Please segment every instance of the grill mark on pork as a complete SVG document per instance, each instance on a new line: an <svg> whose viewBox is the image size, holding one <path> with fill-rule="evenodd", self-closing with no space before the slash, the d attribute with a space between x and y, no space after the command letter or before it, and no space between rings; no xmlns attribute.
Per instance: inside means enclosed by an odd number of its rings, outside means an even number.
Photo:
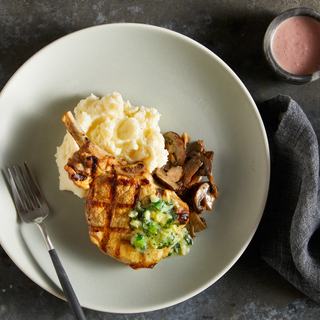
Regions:
<svg viewBox="0 0 320 320"><path fill-rule="evenodd" d="M103 184L109 186L108 202L99 202L98 206L106 208L106 214L105 218L104 227L101 231L103 232L102 240L99 245L100 249L104 252L107 253L110 248L109 247L110 237L112 233L123 234L130 234L131 230L128 226L123 227L113 226L113 224L117 224L118 213L120 209L126 209L126 211L129 211L135 207L135 203L139 193L141 186L136 181L122 178L115 174L112 174L112 176L104 180ZM132 203L125 203L119 202L119 194L117 190L119 186L121 187L126 186L124 187L134 188L134 199ZM114 252L116 256L120 256L120 247L124 242L123 240L117 242ZM95 206L96 203L91 201L90 206Z"/></svg>
<svg viewBox="0 0 320 320"><path fill-rule="evenodd" d="M107 252L106 249L108 248L108 244L110 240L110 235L111 229L110 229L112 221L114 209L115 203L114 205L114 201L116 194L116 178L113 174L112 179L109 179L109 183L110 189L109 199L110 201L109 206L106 207L107 211L105 226L104 231L103 239L100 244L100 249L103 251Z"/></svg>

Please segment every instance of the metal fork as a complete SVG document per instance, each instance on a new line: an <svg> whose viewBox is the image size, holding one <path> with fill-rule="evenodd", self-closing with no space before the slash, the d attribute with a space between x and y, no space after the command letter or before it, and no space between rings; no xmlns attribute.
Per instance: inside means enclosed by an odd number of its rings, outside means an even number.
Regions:
<svg viewBox="0 0 320 320"><path fill-rule="evenodd" d="M49 215L49 210L46 202L25 161L24 165L27 175L25 175L20 165L18 165L18 171L14 166L12 170L8 169L9 178L9 182L12 192L12 196L18 213L21 219L26 223L34 222L39 228L42 234L60 282L69 304L76 319L82 320L86 319L82 309L70 282L66 273L54 248L44 225L43 220Z"/></svg>

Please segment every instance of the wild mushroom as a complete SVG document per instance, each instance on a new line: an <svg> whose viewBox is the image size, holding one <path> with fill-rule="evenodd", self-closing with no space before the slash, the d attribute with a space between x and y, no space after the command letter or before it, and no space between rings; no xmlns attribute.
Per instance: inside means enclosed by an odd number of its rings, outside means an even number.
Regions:
<svg viewBox="0 0 320 320"><path fill-rule="evenodd" d="M190 213L188 226L191 237L195 237L194 232L199 232L207 228L207 224L204 218L198 216L206 210L211 210L214 201L218 198L219 194L212 175L212 171L213 151L207 151L202 139L189 145L191 138L184 132L181 137L177 134L173 132L168 132L164 134L165 142L165 147L169 153L167 163L161 168L157 168L154 173L154 178L160 182L163 186L176 192L179 197L189 205ZM204 176L208 177L208 181L202 182ZM187 146L189 149L187 152Z"/></svg>
<svg viewBox="0 0 320 320"><path fill-rule="evenodd" d="M191 237L194 237L194 232L199 232L207 228L207 224L204 218L201 218L197 213L192 210L190 210L189 219L189 230Z"/></svg>
<svg viewBox="0 0 320 320"><path fill-rule="evenodd" d="M184 185L184 188L189 189L191 189L191 187L197 184L201 183L203 176L198 174L198 172L197 172L192 176L191 180L187 183L189 184Z"/></svg>
<svg viewBox="0 0 320 320"><path fill-rule="evenodd" d="M212 157L210 152L202 153L194 150L187 152L187 157L192 159L193 158L198 158L203 164L200 169L199 172L202 176L206 176L212 173L212 163L213 155L212 153ZM208 154L208 157L205 155Z"/></svg>
<svg viewBox="0 0 320 320"><path fill-rule="evenodd" d="M182 180L183 185L187 185L192 179L192 178L202 165L203 163L197 156L193 156L195 157L192 157L184 163L183 168L184 175L183 176L181 182Z"/></svg>
<svg viewBox="0 0 320 320"><path fill-rule="evenodd" d="M154 173L155 174L155 178L164 186L170 189L171 190L175 191L179 190L181 185L177 183L180 179L183 173L182 171L182 167L172 167L167 171L165 171L164 168L157 168Z"/></svg>
<svg viewBox="0 0 320 320"><path fill-rule="evenodd" d="M184 131L181 137L184 145L185 150L186 150L188 145L191 140L191 137L185 132Z"/></svg>
<svg viewBox="0 0 320 320"><path fill-rule="evenodd" d="M212 208L213 203L216 199L215 194L213 191L209 182L204 182L195 186L192 193L192 196L191 200L193 209L199 214L203 213L206 210L211 210Z"/></svg>
<svg viewBox="0 0 320 320"><path fill-rule="evenodd" d="M165 148L167 149L169 153L168 160L170 161L171 165L177 166L181 166L184 164L186 156L186 152L184 147L184 143L182 139L177 133L172 132L168 132L163 135L165 140Z"/></svg>
<svg viewBox="0 0 320 320"><path fill-rule="evenodd" d="M166 173L168 177L169 177L174 181L176 182L180 180L183 175L183 168L180 166L174 166L176 167L171 167Z"/></svg>
<svg viewBox="0 0 320 320"><path fill-rule="evenodd" d="M205 157L208 158L208 159L212 164L214 153L213 151L207 151L205 152L204 153Z"/></svg>
<svg viewBox="0 0 320 320"><path fill-rule="evenodd" d="M206 150L203 140L198 140L197 143L199 145L201 153L202 152L206 152Z"/></svg>
<svg viewBox="0 0 320 320"><path fill-rule="evenodd" d="M219 196L219 192L217 187L213 178L212 173L209 175L207 175L207 177L211 186L211 188L212 192L211 192L214 196L216 200Z"/></svg>

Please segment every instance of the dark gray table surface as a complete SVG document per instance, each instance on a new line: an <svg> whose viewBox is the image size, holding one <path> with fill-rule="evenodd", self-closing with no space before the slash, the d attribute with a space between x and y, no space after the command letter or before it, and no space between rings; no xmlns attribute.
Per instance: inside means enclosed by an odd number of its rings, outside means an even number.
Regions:
<svg viewBox="0 0 320 320"><path fill-rule="evenodd" d="M25 0L0 0L0 88L1 90L16 70L31 56L46 45L66 34L91 26L110 23L131 22L155 25L176 31L189 37L206 46L224 60L235 72L244 83L256 102L259 103L278 94L288 94L300 104L310 120L318 136L320 132L319 101L320 89L320 80L309 84L296 86L282 82L274 78L264 59L262 51L262 40L267 26L276 15L287 9L301 6L313 8L320 11L320 2L312 0L289 0L285 1L273 0L162 0L146 1L136 0L45 0L41 1ZM111 314L84 309L87 319L144 319L148 320L171 319L320 319L320 305L311 300L297 290L264 262L259 256L258 230L250 245L235 265L218 281L203 292L183 303L158 311L141 314ZM68 304L40 288L20 271L0 246L0 319L73 319Z"/></svg>

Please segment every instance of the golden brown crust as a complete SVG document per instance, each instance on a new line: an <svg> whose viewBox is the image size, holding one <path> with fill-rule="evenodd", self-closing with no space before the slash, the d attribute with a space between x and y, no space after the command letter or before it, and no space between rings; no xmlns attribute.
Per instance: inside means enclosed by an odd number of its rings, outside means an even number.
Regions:
<svg viewBox="0 0 320 320"><path fill-rule="evenodd" d="M129 265L134 269L143 268L151 268L162 259L168 256L171 247L160 249L149 249L141 253L132 247L131 240L133 233L131 230L129 212L136 207L138 201L143 201L150 198L150 196L159 193L159 187L143 175L145 174L129 176L113 173L105 173L95 178L92 183L85 203L87 223L89 227L89 232L91 240L105 253L114 258ZM188 221L188 206L177 197L175 193L164 189L162 193L163 199L177 201L179 205L176 213L181 217L180 231ZM124 165L120 171L126 171ZM131 165L128 170L135 170ZM136 172L141 171L137 167Z"/></svg>

